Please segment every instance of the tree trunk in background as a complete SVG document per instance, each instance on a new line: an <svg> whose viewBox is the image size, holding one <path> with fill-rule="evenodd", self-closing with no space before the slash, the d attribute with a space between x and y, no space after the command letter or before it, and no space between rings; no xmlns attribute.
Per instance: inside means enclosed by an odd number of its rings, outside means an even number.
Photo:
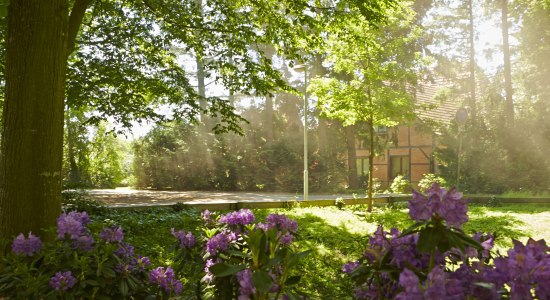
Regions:
<svg viewBox="0 0 550 300"><path fill-rule="evenodd" d="M204 58L203 53L200 53L200 51L196 51L195 55L196 57L196 66L197 70L196 77L197 75L198 95L200 96L199 103L202 110L204 110L207 108L207 104L205 92L205 77L204 62ZM213 125L208 119L207 113L201 112L201 121L206 128L206 132L210 131ZM202 0L195 0L195 3L196 4L201 16L203 11L203 4ZM199 31L196 33L200 35Z"/></svg>
<svg viewBox="0 0 550 300"><path fill-rule="evenodd" d="M76 162L75 153L75 144L74 146L75 135L74 131L73 124L71 124L71 119L72 115L70 109L68 109L66 116L67 135L67 139L68 155L70 167L69 182L73 185L80 184L82 180L81 181L80 171Z"/></svg>
<svg viewBox="0 0 550 300"><path fill-rule="evenodd" d="M68 11L68 0L35 1L25 0L11 0L9 6L6 51L6 95L4 104L2 140L2 154L0 160L0 237L10 239L19 232L41 234L44 227L54 225L61 210L61 176L63 141L64 99L65 78L67 59Z"/></svg>
<svg viewBox="0 0 550 300"><path fill-rule="evenodd" d="M374 143L374 126L372 122L372 120L369 125L369 163L368 184L368 188L367 192L368 196L368 206L367 211L370 212L372 211L373 201L372 194L373 196L373 176L374 168L373 164L375 155L374 148L375 144ZM372 112L371 114L371 120L373 119ZM370 94L369 97L370 99Z"/></svg>
<svg viewBox="0 0 550 300"><path fill-rule="evenodd" d="M359 182L357 174L356 153L356 148L355 141L356 137L355 132L355 126L345 126L346 138L347 149L348 163L348 179L349 187L353 189L359 188Z"/></svg>
<svg viewBox="0 0 550 300"><path fill-rule="evenodd" d="M513 94L512 85L511 68L510 51L509 38L508 27L509 29L508 20L508 5L507 0L501 0L502 18L502 26L503 48L504 70L505 91L506 95L506 118L507 124L512 125L514 121L514 113Z"/></svg>
<svg viewBox="0 0 550 300"><path fill-rule="evenodd" d="M333 157L330 152L331 146L330 148L327 134L328 128L328 123L326 119L318 115L318 152L325 157L329 159ZM323 59L321 55L317 54L314 59L313 63L312 74L311 78L314 78L318 76L322 76L327 73L326 69L322 65ZM316 110L317 114L319 111L317 108Z"/></svg>
<svg viewBox="0 0 550 300"><path fill-rule="evenodd" d="M273 117L274 113L273 108L273 96L269 95L266 96L265 109L265 123L266 137L266 141L269 143L273 142L274 138L273 121Z"/></svg>
<svg viewBox="0 0 550 300"><path fill-rule="evenodd" d="M469 61L470 83L470 102L469 100L471 118L472 122L475 122L477 113L476 104L476 88L475 69L476 65L475 58L475 35L474 28L473 7L472 0L469 0L469 49L470 47L469 54Z"/></svg>

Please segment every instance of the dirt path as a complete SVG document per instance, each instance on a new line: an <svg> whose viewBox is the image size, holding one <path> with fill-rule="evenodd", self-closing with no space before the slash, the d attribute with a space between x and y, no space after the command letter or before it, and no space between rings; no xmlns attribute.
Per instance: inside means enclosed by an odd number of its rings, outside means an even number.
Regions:
<svg viewBox="0 0 550 300"><path fill-rule="evenodd" d="M217 192L195 191L162 191L140 190L135 190L127 188L118 188L107 190L88 190L89 194L91 198L112 206L142 206L164 204L174 204L178 202L207 203L247 202L270 201L280 201L303 200L302 194L278 193L233 192ZM308 199L315 200L320 200L335 199L339 197L348 198L352 198L353 195L322 194L324 195L310 195Z"/></svg>

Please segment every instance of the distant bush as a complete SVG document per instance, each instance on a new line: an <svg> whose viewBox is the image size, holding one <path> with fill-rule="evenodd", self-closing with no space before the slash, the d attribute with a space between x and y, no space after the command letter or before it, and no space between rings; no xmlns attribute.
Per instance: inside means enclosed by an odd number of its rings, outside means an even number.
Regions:
<svg viewBox="0 0 550 300"><path fill-rule="evenodd" d="M410 181L403 176L401 175L397 175L399 176L395 177L390 187L391 191L394 193L409 193L412 187Z"/></svg>
<svg viewBox="0 0 550 300"><path fill-rule="evenodd" d="M419 181L418 186L420 191L422 192L426 192L434 183L438 183L441 186L447 186L447 183L445 179L439 176L432 173L426 173L428 174L423 174L423 178Z"/></svg>

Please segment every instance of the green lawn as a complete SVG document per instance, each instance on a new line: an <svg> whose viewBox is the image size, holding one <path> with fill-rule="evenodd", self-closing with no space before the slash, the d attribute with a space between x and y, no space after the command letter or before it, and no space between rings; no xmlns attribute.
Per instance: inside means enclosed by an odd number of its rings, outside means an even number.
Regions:
<svg viewBox="0 0 550 300"><path fill-rule="evenodd" d="M377 208L371 213L366 213L366 207L356 206L340 210L335 207L319 207L284 209L254 210L257 220L263 221L270 212L283 213L297 221L299 225L298 234L295 244L303 250L310 249L314 250L302 264L301 271L304 275L302 289L310 294L312 298L331 299L350 299L353 292L353 285L340 271L342 265L348 261L358 259L365 249L369 235L381 224L388 229L395 226L403 230L411 224L405 207L399 209ZM175 241L170 234L170 227L196 231L200 226L198 211L175 211L168 209L157 209L152 211L120 212L109 210L92 217L96 226L100 226L105 222L123 226L129 242L135 245L138 253L151 256L152 260L161 263L170 263L173 257L168 250ZM470 220L463 229L467 232L474 232L478 231L498 233L497 247L502 250L511 245L511 237L524 241L529 237L550 240L550 206L519 204L497 207L485 207L471 204L469 214Z"/></svg>

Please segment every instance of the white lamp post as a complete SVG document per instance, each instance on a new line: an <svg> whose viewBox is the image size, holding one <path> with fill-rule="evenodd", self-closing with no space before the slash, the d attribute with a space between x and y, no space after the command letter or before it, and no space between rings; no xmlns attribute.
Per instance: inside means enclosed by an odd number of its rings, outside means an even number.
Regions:
<svg viewBox="0 0 550 300"><path fill-rule="evenodd" d="M301 64L294 67L294 71L295 70L299 72L304 72L304 156L303 154L304 159L303 164L304 162L303 181L303 200L306 201L308 200L308 135L308 124L307 120L308 108L308 95L307 91L308 83L308 73L307 75L308 65Z"/></svg>

